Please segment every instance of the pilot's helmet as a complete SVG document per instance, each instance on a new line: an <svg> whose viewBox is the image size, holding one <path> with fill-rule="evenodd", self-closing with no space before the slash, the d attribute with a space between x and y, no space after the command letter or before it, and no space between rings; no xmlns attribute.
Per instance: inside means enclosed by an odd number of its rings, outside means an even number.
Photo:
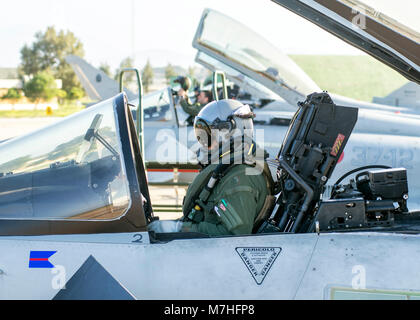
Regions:
<svg viewBox="0 0 420 320"><path fill-rule="evenodd" d="M190 81L189 77L182 76L178 76L174 81L174 83L179 83L184 91L188 91L191 86L191 79Z"/></svg>
<svg viewBox="0 0 420 320"><path fill-rule="evenodd" d="M195 118L194 125L194 131L197 139L203 151L216 150L224 154L226 151L237 152L231 148L241 147L245 144L252 145L253 133L253 117L255 116L250 107L236 100L224 99L225 100L214 101L206 105Z"/></svg>

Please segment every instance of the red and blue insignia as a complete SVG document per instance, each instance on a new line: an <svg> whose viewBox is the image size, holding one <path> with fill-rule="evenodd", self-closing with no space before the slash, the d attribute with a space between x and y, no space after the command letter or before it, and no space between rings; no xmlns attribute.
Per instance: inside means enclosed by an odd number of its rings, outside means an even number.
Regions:
<svg viewBox="0 0 420 320"><path fill-rule="evenodd" d="M49 260L50 257L58 251L30 251L29 266L29 268L54 268L54 266Z"/></svg>

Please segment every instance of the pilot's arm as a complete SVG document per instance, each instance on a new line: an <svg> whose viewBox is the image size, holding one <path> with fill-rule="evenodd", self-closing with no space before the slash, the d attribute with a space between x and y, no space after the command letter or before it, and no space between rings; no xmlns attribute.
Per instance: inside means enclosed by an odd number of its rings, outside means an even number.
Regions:
<svg viewBox="0 0 420 320"><path fill-rule="evenodd" d="M183 110L188 114L193 117L197 116L200 111L202 107L200 103L196 102L197 103L192 103L186 91L182 89L181 88L178 92L178 96L180 97L180 104Z"/></svg>
<svg viewBox="0 0 420 320"><path fill-rule="evenodd" d="M166 228L167 231L152 230L156 232L176 232L180 231L187 232L195 232L204 233L213 236L228 235L251 234L255 219L263 205L268 192L264 177L261 175L250 176L244 175L239 172L235 175L228 177L228 181L219 185L214 192L219 195L214 201L208 211L204 211L204 220L200 222L183 222L179 221L165 222L172 229ZM160 221L156 221L157 228ZM217 189L219 187L223 189Z"/></svg>
<svg viewBox="0 0 420 320"><path fill-rule="evenodd" d="M182 231L190 231L204 233L215 236L220 235L228 235L251 234L254 224L254 220L263 206L268 191L265 179L263 175L246 175L244 167L240 168L236 171L227 176L225 181L221 181L214 191L217 196L212 204L209 212L205 212L203 221L199 223L187 222L182 227Z"/></svg>
<svg viewBox="0 0 420 320"><path fill-rule="evenodd" d="M183 224L181 231L190 232L195 232L204 233L212 236L225 235L230 235L251 234L254 224L254 220L257 215L257 211L258 191L248 186L241 185L231 189L222 197L216 202L211 211L207 214L207 218L203 221L199 223L187 222Z"/></svg>
<svg viewBox="0 0 420 320"><path fill-rule="evenodd" d="M150 223L148 229L157 233L174 232L195 232L207 234L212 236L227 235L252 234L254 220L257 214L257 201L258 191L248 186L237 186L236 190L232 189L215 203L210 212L206 212L206 219L200 223L168 220L161 220Z"/></svg>
<svg viewBox="0 0 420 320"><path fill-rule="evenodd" d="M197 102L196 103L192 103L188 96L186 99L181 99L180 104L184 111L188 114L193 117L197 116L200 111L202 108L201 104Z"/></svg>

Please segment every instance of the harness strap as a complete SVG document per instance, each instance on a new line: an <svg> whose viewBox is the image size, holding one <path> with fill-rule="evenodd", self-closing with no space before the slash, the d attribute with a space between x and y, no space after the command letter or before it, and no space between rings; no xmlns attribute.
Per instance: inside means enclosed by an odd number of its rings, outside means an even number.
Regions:
<svg viewBox="0 0 420 320"><path fill-rule="evenodd" d="M267 195L264 203L262 208L254 221L253 233L255 233L256 232L263 221L266 220L268 212L269 213L271 213L275 205L276 198L272 195Z"/></svg>
<svg viewBox="0 0 420 320"><path fill-rule="evenodd" d="M207 201L212 191L220 180L231 168L236 165L232 162L228 164L219 164L211 175L205 180L204 187L201 192L196 194L191 198L192 208L188 208L184 213L183 221L188 221L199 222L204 219L204 209L209 209L209 204L208 206Z"/></svg>

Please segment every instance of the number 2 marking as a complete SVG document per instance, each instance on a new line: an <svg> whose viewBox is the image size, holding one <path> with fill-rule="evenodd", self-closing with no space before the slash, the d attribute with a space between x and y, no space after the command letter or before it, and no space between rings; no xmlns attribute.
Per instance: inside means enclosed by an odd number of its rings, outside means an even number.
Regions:
<svg viewBox="0 0 420 320"><path fill-rule="evenodd" d="M136 239L131 242L133 243L142 243L142 238L144 237L140 234L136 234L132 236L134 237L132 238ZM137 238L137 239L134 238L138 237Z"/></svg>

